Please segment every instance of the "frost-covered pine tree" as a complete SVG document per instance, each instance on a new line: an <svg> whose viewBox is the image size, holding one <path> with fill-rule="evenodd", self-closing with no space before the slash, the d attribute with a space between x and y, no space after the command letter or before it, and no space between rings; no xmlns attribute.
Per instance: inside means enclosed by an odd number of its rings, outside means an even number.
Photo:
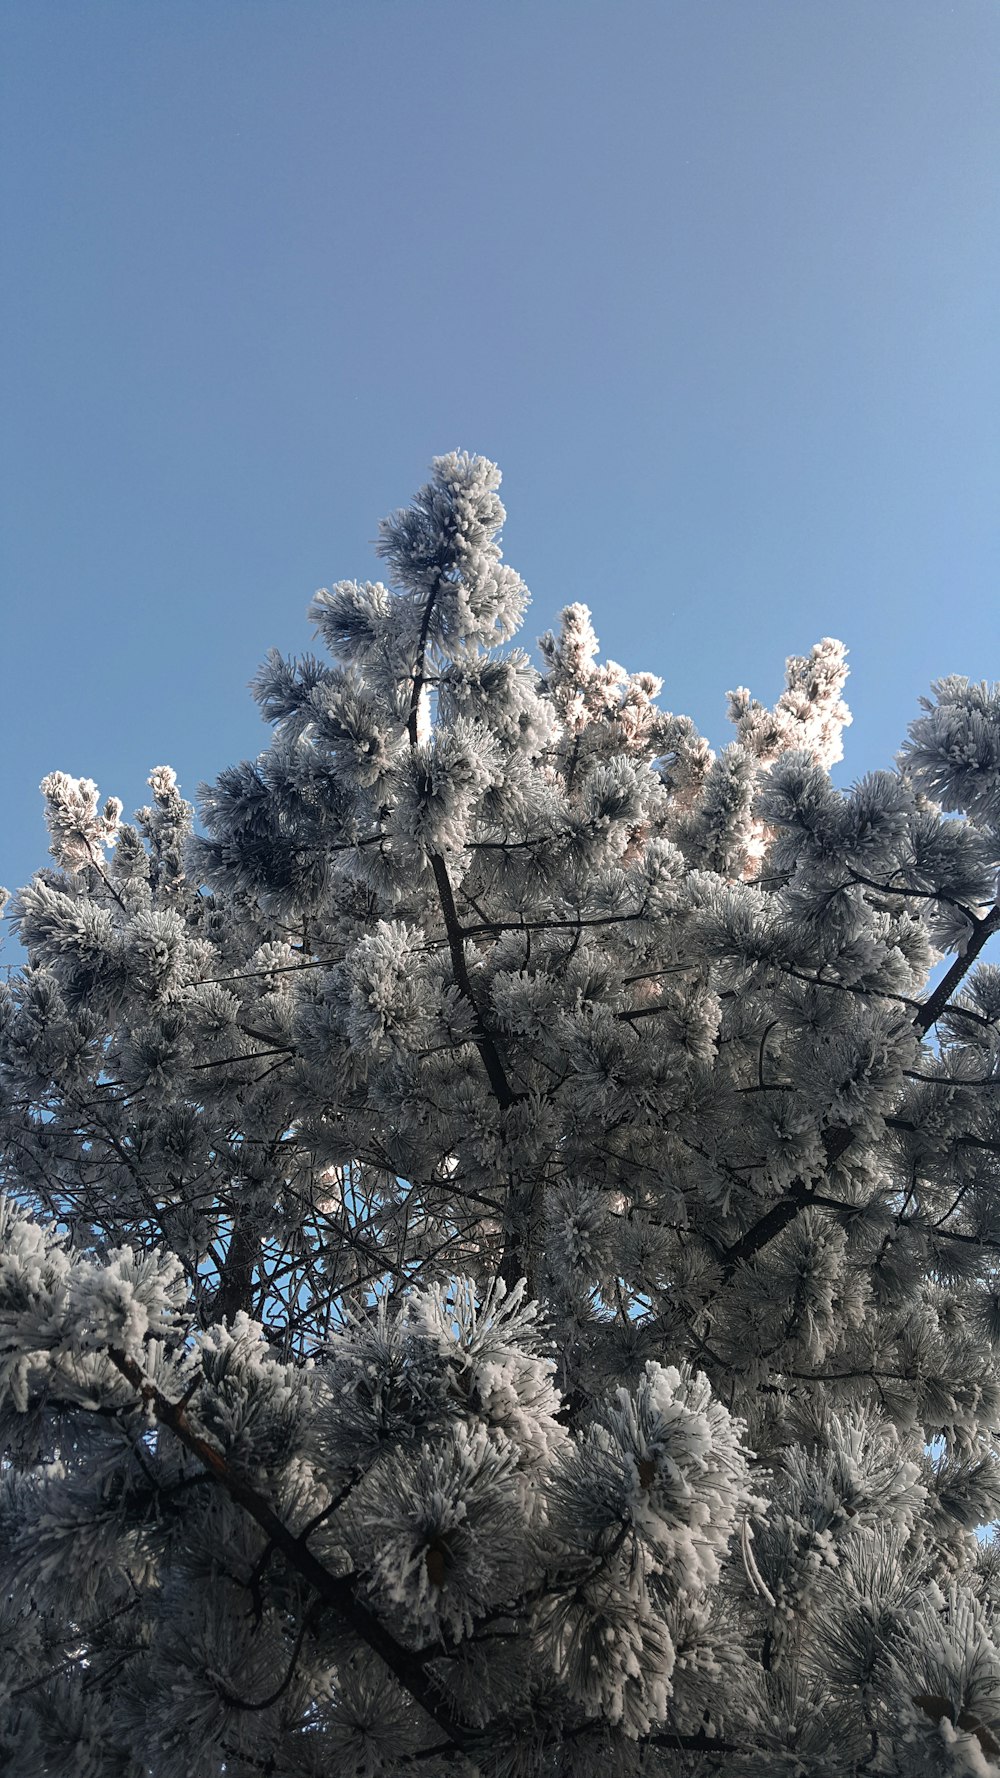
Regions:
<svg viewBox="0 0 1000 1778"><path fill-rule="evenodd" d="M0 1255L0 1769L23 1778L669 1778L1000 1773L1000 1547L976 1535L1000 1510L1000 969L978 958L999 921L1000 694L956 678L939 683L893 768L838 791L844 651L828 640L794 661L774 710L732 693L736 740L716 758L690 722L658 707L658 681L599 660L587 609L570 605L535 666L513 646L527 592L499 555L498 471L485 460L452 454L380 535L389 585L339 583L311 608L327 658L268 659L255 688L274 740L204 793L200 833L165 767L133 826L86 781L55 773L43 783L55 861L13 903L26 958L0 1007L0 1130L5 1186Z"/></svg>

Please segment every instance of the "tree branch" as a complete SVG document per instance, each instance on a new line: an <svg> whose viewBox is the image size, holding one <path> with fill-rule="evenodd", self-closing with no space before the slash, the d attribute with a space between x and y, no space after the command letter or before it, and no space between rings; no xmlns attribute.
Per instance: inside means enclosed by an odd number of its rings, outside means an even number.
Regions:
<svg viewBox="0 0 1000 1778"><path fill-rule="evenodd" d="M785 1198L775 1204L723 1254L723 1278L727 1283L739 1265L746 1262L779 1234L815 1198L812 1189L803 1181L796 1181ZM928 999L918 1010L913 1021L915 1030L923 1037L947 1009L949 1000L992 935L1000 929L1000 903L975 923L969 942ZM853 1132L844 1126L824 1138L827 1160L831 1164L843 1154L853 1141ZM960 1086L966 1084L958 1079L953 1084Z"/></svg>
<svg viewBox="0 0 1000 1778"><path fill-rule="evenodd" d="M244 1207L234 1213L233 1226L226 1255L220 1270L220 1280L213 1307L216 1318L230 1322L241 1309L249 1313L251 1308L255 1267L259 1254L259 1241L254 1233L251 1219Z"/></svg>
<svg viewBox="0 0 1000 1778"><path fill-rule="evenodd" d="M476 1015L478 1032L474 1039L495 1097L502 1108L507 1109L521 1098L511 1087L494 1040L484 1029L482 1015L474 994L465 958L462 932L445 861L439 854L432 854L430 859L441 906L456 985Z"/></svg>
<svg viewBox="0 0 1000 1778"><path fill-rule="evenodd" d="M470 1737L445 1709L417 1656L397 1642L368 1608L356 1598L351 1578L333 1575L311 1552L305 1542L289 1530L265 1499L243 1478L232 1469L223 1455L194 1429L183 1407L164 1396L135 1361L119 1348L109 1349L111 1362L156 1416L203 1465L213 1480L254 1520L283 1557L325 1604L383 1661L400 1684L455 1746L464 1747Z"/></svg>
<svg viewBox="0 0 1000 1778"><path fill-rule="evenodd" d="M411 693L407 719L407 732L411 747L418 745L418 722L420 698L425 684L425 675L424 671L430 622L433 611L444 576L440 575L429 595L424 609L411 682Z"/></svg>
<svg viewBox="0 0 1000 1778"><path fill-rule="evenodd" d="M916 1029L925 1036L947 1008L948 1002L991 936L1000 929L1000 904L996 904L983 918L974 921L972 933L965 949L957 958L918 1013L914 1022Z"/></svg>
<svg viewBox="0 0 1000 1778"><path fill-rule="evenodd" d="M801 1180L795 1180L785 1197L777 1202L735 1242L722 1253L723 1279L727 1283L738 1267L746 1262L778 1235L801 1211L817 1200L816 1188ZM854 1138L854 1132L844 1125L824 1135L824 1148L828 1165L833 1163L847 1150Z"/></svg>

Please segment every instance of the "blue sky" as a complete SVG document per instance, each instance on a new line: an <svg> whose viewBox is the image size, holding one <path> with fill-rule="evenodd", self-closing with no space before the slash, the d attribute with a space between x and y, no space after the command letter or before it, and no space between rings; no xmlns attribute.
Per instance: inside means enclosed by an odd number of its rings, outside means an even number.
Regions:
<svg viewBox="0 0 1000 1778"><path fill-rule="evenodd" d="M1000 12L994 0L501 0L5 0L0 13L0 177L4 671L1 880L16 886L45 858L38 779L51 768L91 776L134 808L153 764L174 764L187 791L266 739L245 686L267 646L310 647L305 607L318 585L373 573L376 520L416 489L432 455L459 446L492 455L505 470L506 552L534 592L529 641L573 598L590 603L607 653L664 676L666 707L690 712L717 745L725 740L724 691L740 682L772 700L787 656L832 633L851 647L853 712L842 779L888 763L933 676L1000 674L996 581L1000 539Z"/></svg>

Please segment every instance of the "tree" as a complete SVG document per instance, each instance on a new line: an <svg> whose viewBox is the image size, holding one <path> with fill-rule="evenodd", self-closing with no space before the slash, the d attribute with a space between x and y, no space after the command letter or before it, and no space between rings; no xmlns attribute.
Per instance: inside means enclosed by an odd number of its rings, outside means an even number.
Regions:
<svg viewBox="0 0 1000 1778"><path fill-rule="evenodd" d="M978 958L999 919L1000 693L948 678L912 726L898 765L841 793L829 779L846 723L844 649L829 640L795 660L774 710L732 693L736 741L716 758L689 720L659 710L657 680L599 661L587 609L571 605L541 645L541 673L513 647L527 592L499 555L499 473L485 460L452 454L380 536L392 586L343 584L318 594L311 613L333 661L268 659L255 686L273 741L203 793L201 833L165 767L133 826L87 782L56 773L43 782L54 859L13 904L28 964L10 980L0 1015L4 1200L0 1246L0 1764L24 1778L292 1778L825 1775L1000 1772L1000 1548L975 1532L1000 1512L1000 969Z"/></svg>

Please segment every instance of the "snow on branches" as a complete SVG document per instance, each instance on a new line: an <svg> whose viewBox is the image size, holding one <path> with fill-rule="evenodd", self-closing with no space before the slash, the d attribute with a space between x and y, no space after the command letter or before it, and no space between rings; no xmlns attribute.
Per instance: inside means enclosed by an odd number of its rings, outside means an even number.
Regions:
<svg viewBox="0 0 1000 1778"><path fill-rule="evenodd" d="M541 671L514 645L528 593L500 555L499 471L457 452L380 532L389 583L338 583L311 610L329 659L268 657L254 684L271 744L202 791L200 830L165 766L132 825L86 781L53 772L43 783L54 860L12 904L27 963L0 995L0 1765L32 1778L73 1771L108 1778L403 1778L542 1778L1000 1773L1000 1547L978 1533L1000 1514L1000 972L982 955L998 924L1000 702L995 688L942 680L892 769L838 790L846 654L829 638L793 660L775 709L732 692L733 743L716 756L688 718L661 709L659 680L601 660L588 609L572 604L541 644Z"/></svg>

